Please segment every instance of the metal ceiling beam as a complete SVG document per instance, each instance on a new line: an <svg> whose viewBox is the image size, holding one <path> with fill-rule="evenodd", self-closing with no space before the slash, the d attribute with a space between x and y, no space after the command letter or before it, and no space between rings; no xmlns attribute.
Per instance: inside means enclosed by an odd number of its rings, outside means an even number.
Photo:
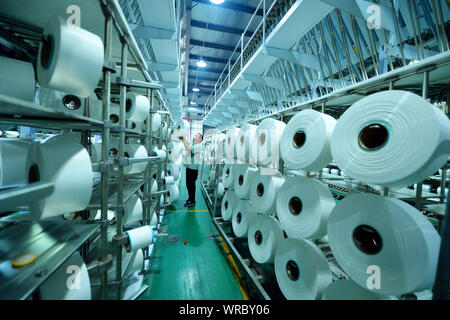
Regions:
<svg viewBox="0 0 450 320"><path fill-rule="evenodd" d="M239 35L239 36L243 34L245 30L216 24L208 23L202 21L196 20L191 20L191 26L194 27L210 30ZM250 37L253 35L253 31L246 31L245 35L246 37Z"/></svg>
<svg viewBox="0 0 450 320"><path fill-rule="evenodd" d="M215 84L216 83L218 79L216 78L211 78L199 76L193 75L189 75L188 78L191 79L198 79L198 80L211 82Z"/></svg>
<svg viewBox="0 0 450 320"><path fill-rule="evenodd" d="M202 68L195 66L190 65L189 68L189 70L204 72L214 73L221 74L223 70L219 69L204 67L206 68ZM227 72L224 72L224 74L227 74Z"/></svg>
<svg viewBox="0 0 450 320"><path fill-rule="evenodd" d="M237 11L244 12L244 13L253 14L256 10L256 8L254 7L249 6L235 3L234 2L226 1L223 3L219 5L214 4L208 0L195 0L195 2L215 6L221 8ZM257 13L258 16L262 16L263 12L261 8Z"/></svg>
<svg viewBox="0 0 450 320"><path fill-rule="evenodd" d="M201 89L214 90L214 86L209 86L197 84L196 86L194 82L189 82L189 87L196 87Z"/></svg>
<svg viewBox="0 0 450 320"><path fill-rule="evenodd" d="M134 36L136 40L141 39L167 39L169 40L174 38L176 33L175 31L158 28L153 27L149 26L141 26L134 24L129 24Z"/></svg>
<svg viewBox="0 0 450 320"><path fill-rule="evenodd" d="M228 61L227 59L223 59L219 58L211 57L204 56L202 57L198 55L193 54L189 54L189 58L194 60L198 60L203 59L204 61L217 63L226 64L228 63ZM235 62L235 61L231 61L233 65Z"/></svg>
<svg viewBox="0 0 450 320"><path fill-rule="evenodd" d="M220 50L229 51L233 52L235 49L235 47L226 45L209 42L204 42L199 40L191 39L190 41L190 45L203 47L215 49ZM240 48L236 48L236 52L238 52L239 53L241 49Z"/></svg>

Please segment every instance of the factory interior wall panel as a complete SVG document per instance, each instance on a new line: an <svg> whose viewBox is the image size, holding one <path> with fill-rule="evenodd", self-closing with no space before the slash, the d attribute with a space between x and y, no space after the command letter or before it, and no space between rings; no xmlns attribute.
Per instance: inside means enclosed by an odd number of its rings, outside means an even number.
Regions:
<svg viewBox="0 0 450 320"><path fill-rule="evenodd" d="M218 236L199 186L200 182L200 176L197 181L196 200L196 207L186 208L184 204L188 196L185 184L185 171L184 167L180 187L180 197L167 210L164 216L162 232L170 234L166 237L157 239L155 247L152 253L150 266L144 282L150 288L138 298L142 300L232 300L242 300L243 296L238 283L230 267L226 257L221 250L217 237ZM171 237L177 237L174 242Z"/></svg>

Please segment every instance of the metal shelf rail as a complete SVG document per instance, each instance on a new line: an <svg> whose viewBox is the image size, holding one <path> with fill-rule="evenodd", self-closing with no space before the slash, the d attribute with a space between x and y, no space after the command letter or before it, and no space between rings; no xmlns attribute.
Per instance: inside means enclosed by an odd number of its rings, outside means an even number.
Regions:
<svg viewBox="0 0 450 320"><path fill-rule="evenodd" d="M55 110L49 106L43 106L4 95L0 95L0 123L17 124L43 129L80 131L85 138L96 133L102 135L102 153L100 162L93 165L93 169L101 172L100 184L95 186L91 202L85 210L76 215L77 221L42 221L36 222L26 221L14 222L10 216L2 219L0 223L8 225L0 230L0 239L7 241L10 245L4 248L0 254L0 267L5 271L10 265L12 255L29 247L42 253L34 264L26 268L24 272L1 272L0 298L22 299L31 298L34 291L76 250L80 250L85 259L88 255L89 244L98 241L100 248L99 257L90 262L86 261L90 268L96 268L100 275L101 298L106 299L111 285L117 284L115 297L120 300L122 296L121 284L123 280L122 259L122 245L114 246L114 241L108 241L108 233L114 232L115 237L123 237L124 227L123 215L125 205L132 195L143 191L143 225L150 225L151 215L154 211L161 220L163 209L159 204L164 192L161 179L157 179L159 193L151 194L151 170L156 167L159 178L161 172L167 170L167 161L151 155L155 144L160 148L169 141L167 135L163 138L162 129L155 133L152 127L152 115L159 112L163 121L169 126L173 121L159 91L161 86L153 83L147 71L147 65L116 0L99 0L96 12L105 16L105 23L95 32L104 39L105 60L110 63L103 71L103 76L99 84L99 88L103 95L102 120ZM143 91L150 98L151 110L146 121L144 134L126 128L125 113L127 87ZM143 141L150 156L140 160L129 159L122 157L126 138L134 138ZM13 188L0 191L0 201L8 201L12 195L19 199L26 193L50 191L53 186L43 186L39 189L26 187ZM120 109L120 121L117 127L110 123L110 100L117 93L111 91L112 87L119 87ZM124 167L137 162L148 162L145 173L138 176L129 177L124 174ZM114 43L113 39L120 39L120 75L114 82L115 63L112 55ZM119 156L114 163L109 156L110 138L117 135L119 139ZM0 22L18 25L25 25L23 17L4 17L5 12L0 12ZM142 77L136 79L127 77L127 71L130 64L128 52ZM88 220L89 211L101 209L101 221ZM107 272L115 259L116 275L114 281L108 280ZM107 211L112 209L115 211L115 225L110 225ZM64 4L47 1L43 4L49 8L57 7ZM29 26L38 35L43 32L42 26ZM37 50L26 51L31 60L36 59ZM51 235L60 235L59 242L45 240ZM92 2L77 0L73 4L92 6ZM83 139L82 144L90 151L90 139ZM20 32L16 30L9 39L20 38ZM149 258L148 247L144 252L147 265ZM137 297L147 287L143 287L133 296ZM33 234L40 239L33 244ZM115 250L114 258L108 253ZM1 7L13 4L4 2ZM99 19L92 16L88 19ZM16 236L11 238L13 232Z"/></svg>

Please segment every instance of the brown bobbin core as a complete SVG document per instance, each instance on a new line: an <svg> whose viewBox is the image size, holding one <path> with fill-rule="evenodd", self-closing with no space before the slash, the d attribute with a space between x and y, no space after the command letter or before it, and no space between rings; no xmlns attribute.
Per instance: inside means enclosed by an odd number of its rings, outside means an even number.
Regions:
<svg viewBox="0 0 450 320"><path fill-rule="evenodd" d="M290 280L294 281L298 280L300 275L300 271L298 266L297 263L292 260L289 260L286 264L286 271L288 276Z"/></svg>
<svg viewBox="0 0 450 320"><path fill-rule="evenodd" d="M302 202L300 198L296 197L292 197L289 202L289 209L292 215L299 215L302 210Z"/></svg>
<svg viewBox="0 0 450 320"><path fill-rule="evenodd" d="M353 240L357 248L364 253L371 255L377 254L381 251L383 243L381 236L373 227L366 225L360 225L354 229L353 234Z"/></svg>
<svg viewBox="0 0 450 320"><path fill-rule="evenodd" d="M259 245L261 244L263 239L262 238L262 234L259 230L257 231L256 231L254 236L255 242L258 246Z"/></svg>
<svg viewBox="0 0 450 320"><path fill-rule="evenodd" d="M367 150L375 150L379 149L385 145L389 137L389 133L386 127L381 124L375 123L367 126L363 128L360 132L358 139L359 145L363 148Z"/></svg>
<svg viewBox="0 0 450 320"><path fill-rule="evenodd" d="M293 138L293 139L292 143L294 147L298 149L302 147L305 143L306 141L306 134L304 131L300 130L301 131L297 131Z"/></svg>

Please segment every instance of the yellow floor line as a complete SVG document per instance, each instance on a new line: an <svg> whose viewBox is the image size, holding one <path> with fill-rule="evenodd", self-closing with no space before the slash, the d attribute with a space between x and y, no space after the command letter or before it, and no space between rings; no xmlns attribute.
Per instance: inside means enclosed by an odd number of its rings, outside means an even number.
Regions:
<svg viewBox="0 0 450 320"><path fill-rule="evenodd" d="M240 289L243 296L244 300L250 300L250 298L245 287L243 283L242 277L237 266L233 257L229 249L229 248L223 239L223 238L217 230L218 235L224 248L227 257L231 265L231 269L235 277ZM208 210L210 214L211 218L213 218L213 217L212 213Z"/></svg>
<svg viewBox="0 0 450 320"><path fill-rule="evenodd" d="M181 213L196 212L209 212L209 210L184 210L186 211L180 210L175 210L171 211L167 211L167 213Z"/></svg>

